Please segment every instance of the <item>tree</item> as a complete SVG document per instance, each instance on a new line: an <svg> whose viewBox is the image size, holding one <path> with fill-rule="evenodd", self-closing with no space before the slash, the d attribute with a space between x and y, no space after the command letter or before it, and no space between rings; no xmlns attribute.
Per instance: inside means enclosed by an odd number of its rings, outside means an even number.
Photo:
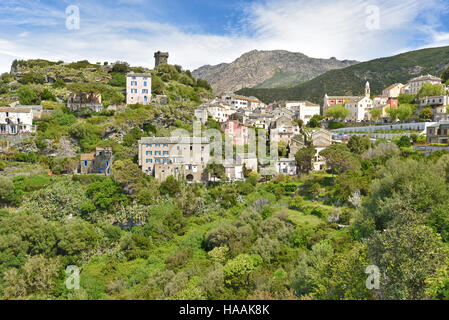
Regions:
<svg viewBox="0 0 449 320"><path fill-rule="evenodd" d="M404 104L412 104L416 98L416 96L412 94L400 94L398 98L398 103L399 105Z"/></svg>
<svg viewBox="0 0 449 320"><path fill-rule="evenodd" d="M303 172L308 173L311 171L314 158L315 158L316 153L316 149L312 146L304 148L303 148L297 151L295 155L296 162L298 166L301 170Z"/></svg>
<svg viewBox="0 0 449 320"><path fill-rule="evenodd" d="M126 74L128 72L129 68L129 64L126 62L122 62L118 61L114 63L112 71L118 73Z"/></svg>
<svg viewBox="0 0 449 320"><path fill-rule="evenodd" d="M370 148L371 146L371 141L369 137L365 136L352 135L350 138L347 145L350 151L353 153L360 155Z"/></svg>
<svg viewBox="0 0 449 320"><path fill-rule="evenodd" d="M436 96L440 96L445 94L445 90L443 86L438 84L424 83L420 90L419 91L417 96L418 98Z"/></svg>
<svg viewBox="0 0 449 320"><path fill-rule="evenodd" d="M54 94L47 88L46 88L41 92L40 96L41 100L54 101L56 101L56 98Z"/></svg>
<svg viewBox="0 0 449 320"><path fill-rule="evenodd" d="M279 156L284 158L287 157L288 149L288 143L284 141L279 141L278 144L278 152Z"/></svg>
<svg viewBox="0 0 449 320"><path fill-rule="evenodd" d="M426 280L430 277L436 274L437 270L447 264L448 254L447 249L440 239L442 238L428 227L411 223L396 226L381 233L377 233L367 242L368 250L368 254L373 264L379 268L381 273L380 284L380 289L377 295L382 299L391 300L415 300L426 299Z"/></svg>
<svg viewBox="0 0 449 320"><path fill-rule="evenodd" d="M321 115L316 114L316 115L313 116L308 123L307 126L311 128L317 128L321 125L320 124L319 122L325 118Z"/></svg>
<svg viewBox="0 0 449 320"><path fill-rule="evenodd" d="M408 147L412 146L411 140L409 136L403 135L397 143L398 146L401 147Z"/></svg>
<svg viewBox="0 0 449 320"><path fill-rule="evenodd" d="M231 260L223 267L223 271L225 279L225 284L229 286L233 287L237 289L241 287L245 287L249 285L249 274L257 268L262 262L262 258L258 255L239 254L235 259Z"/></svg>
<svg viewBox="0 0 449 320"><path fill-rule="evenodd" d="M328 167L335 173L340 174L345 171L350 170L356 170L360 168L360 163L358 159L352 154L346 145L331 145L324 150L320 152L320 156L324 158Z"/></svg>
<svg viewBox="0 0 449 320"><path fill-rule="evenodd" d="M387 107L386 110L386 112L389 116L392 121L396 121L398 117L398 108L396 107Z"/></svg>
<svg viewBox="0 0 449 320"><path fill-rule="evenodd" d="M26 86L22 86L24 87L19 88L17 92L19 99L20 104L23 105L28 105L39 104L40 100L38 96L35 91L30 88Z"/></svg>
<svg viewBox="0 0 449 320"><path fill-rule="evenodd" d="M152 87L152 93L157 94L162 94L164 93L165 85L161 78L155 75L153 76L152 77L151 85Z"/></svg>
<svg viewBox="0 0 449 320"><path fill-rule="evenodd" d="M246 182L250 183L251 185L256 186L260 179L260 174L254 171L253 171L251 172L250 172L247 179L246 178Z"/></svg>
<svg viewBox="0 0 449 320"><path fill-rule="evenodd" d="M125 87L126 85L126 76L123 74L118 72L114 72L112 75L112 77L109 82L109 85L117 87Z"/></svg>
<svg viewBox="0 0 449 320"><path fill-rule="evenodd" d="M116 209L122 203L127 203L127 199L122 189L118 183L111 178L109 177L106 179L90 184L85 194L90 198L97 209L101 211L110 211Z"/></svg>
<svg viewBox="0 0 449 320"><path fill-rule="evenodd" d="M163 182L162 182L159 189L161 194L164 195L166 194L172 197L176 196L181 190L181 185L179 181L172 176L170 176Z"/></svg>
<svg viewBox="0 0 449 320"><path fill-rule="evenodd" d="M382 109L380 108L374 108L370 110L370 114L373 120L377 121L381 118L382 114Z"/></svg>
<svg viewBox="0 0 449 320"><path fill-rule="evenodd" d="M411 105L407 104L402 104L401 106L400 104L397 110L398 112L398 117L401 121L405 121L409 119L412 115L414 111L415 108Z"/></svg>
<svg viewBox="0 0 449 320"><path fill-rule="evenodd" d="M420 117L423 119L432 119L433 116L433 112L431 108L429 107L424 108L421 112Z"/></svg>
<svg viewBox="0 0 449 320"><path fill-rule="evenodd" d="M336 106L330 108L326 110L326 115L328 118L332 118L336 120L340 119L344 119L348 117L351 111L344 106L340 105L336 105Z"/></svg>
<svg viewBox="0 0 449 320"><path fill-rule="evenodd" d="M205 172L208 176L209 177L215 179L213 180L218 179L222 180L226 178L225 173L225 169L223 165L222 164L212 163L211 163L206 166Z"/></svg>
<svg viewBox="0 0 449 320"><path fill-rule="evenodd" d="M447 83L449 80L449 67L441 74L441 78L443 83Z"/></svg>

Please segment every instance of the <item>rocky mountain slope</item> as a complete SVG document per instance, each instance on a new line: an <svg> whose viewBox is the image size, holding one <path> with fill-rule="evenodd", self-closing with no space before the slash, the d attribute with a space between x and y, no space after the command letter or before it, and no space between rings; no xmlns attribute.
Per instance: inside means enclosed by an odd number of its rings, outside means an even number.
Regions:
<svg viewBox="0 0 449 320"><path fill-rule="evenodd" d="M246 88L239 91L238 93L245 95L255 96L267 103L284 100L309 100L318 103L322 103L325 94L334 95L359 95L363 93L366 81L370 82L372 94L380 94L383 89L390 85L398 82L405 83L412 78L425 74L430 74L438 76L449 66L449 46L447 47L432 48L408 52L390 57L377 59L362 63L342 69L334 70L329 71L322 75L304 83L288 88Z"/></svg>
<svg viewBox="0 0 449 320"><path fill-rule="evenodd" d="M328 59L319 59L311 58L301 53L297 53L280 50L268 51L262 51L254 50L244 54L232 63L223 63L215 66L207 65L193 71L193 77L200 78L206 80L210 83L215 93L232 92L248 87L264 88L287 87L296 85L312 79L330 70L343 68L359 63L355 61L348 60L340 61L334 58Z"/></svg>

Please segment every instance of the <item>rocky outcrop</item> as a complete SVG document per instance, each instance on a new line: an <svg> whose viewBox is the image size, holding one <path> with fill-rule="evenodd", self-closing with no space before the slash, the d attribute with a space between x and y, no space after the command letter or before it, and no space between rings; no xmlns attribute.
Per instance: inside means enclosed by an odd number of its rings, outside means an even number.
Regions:
<svg viewBox="0 0 449 320"><path fill-rule="evenodd" d="M262 51L254 50L244 54L240 58L229 64L224 63L214 66L206 65L192 72L194 77L206 80L210 83L216 94L227 92L233 92L245 88L255 87L262 88L271 88L283 86L293 86L312 79L330 70L343 68L359 63L355 61L348 60L340 61L335 58L327 59L319 59L311 58L301 53L297 53L279 50L271 51Z"/></svg>

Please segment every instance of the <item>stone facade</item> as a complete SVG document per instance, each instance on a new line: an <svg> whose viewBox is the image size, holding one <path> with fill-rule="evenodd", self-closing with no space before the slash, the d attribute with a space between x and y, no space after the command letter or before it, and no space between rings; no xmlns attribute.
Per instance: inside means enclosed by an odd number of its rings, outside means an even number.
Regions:
<svg viewBox="0 0 449 320"><path fill-rule="evenodd" d="M113 161L113 153L111 148L103 148L97 147L94 153L86 154L81 155L80 160L80 164L78 170L79 174L99 174L110 175Z"/></svg>
<svg viewBox="0 0 449 320"><path fill-rule="evenodd" d="M168 52L164 52L158 51L154 53L155 63L155 68L156 68L161 64L167 64L168 62L169 54Z"/></svg>
<svg viewBox="0 0 449 320"><path fill-rule="evenodd" d="M175 170L177 166L168 166L171 165L190 165L197 166L199 175L194 175L194 181L202 181L195 178L200 177L210 159L210 144L207 138L195 137L146 137L139 140L138 144L139 152L138 162L144 172L148 174L154 175L157 166L161 165L168 170ZM158 178L162 179L165 175L160 171Z"/></svg>
<svg viewBox="0 0 449 320"><path fill-rule="evenodd" d="M96 112L100 112L103 110L102 99L101 94L96 94L91 92L89 93L71 93L68 98L67 102L67 106L73 111L79 111L85 108L89 109Z"/></svg>

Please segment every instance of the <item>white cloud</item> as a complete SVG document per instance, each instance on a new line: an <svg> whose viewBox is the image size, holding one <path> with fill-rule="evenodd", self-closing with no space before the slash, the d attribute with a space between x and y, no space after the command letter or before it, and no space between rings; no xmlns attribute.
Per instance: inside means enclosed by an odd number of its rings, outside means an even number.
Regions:
<svg viewBox="0 0 449 320"><path fill-rule="evenodd" d="M381 56L387 56L409 48L449 44L449 33L435 31L438 26L435 10L444 10L444 2L440 0L404 0L400 2L382 0L369 2L358 0L343 0L339 1L321 0L310 1L300 0L267 0L262 3L255 3L246 7L244 25L239 29L248 31L251 36L242 34L218 35L186 32L175 26L147 20L138 12L118 10L93 4L81 7L81 30L65 30L65 13L50 8L28 7L20 8L15 11L26 17L27 23L36 26L10 35L0 32L0 71L8 71L13 59L41 58L70 61L89 59L91 62L125 60L135 65L154 66L153 52L159 50L170 51L170 62L192 69L205 64L215 64L223 62L230 62L245 52L253 49L264 50L281 49L299 52L315 57L366 60ZM366 10L368 5L376 5L379 9L379 30L370 30L366 23L370 17ZM18 27L23 23L10 17L8 22ZM418 44L412 44L417 35L425 39ZM53 25L44 32L39 31L38 26ZM4 16L8 11L4 8L0 10L0 16ZM216 21L226 26L227 21ZM48 15L43 14L41 10L48 10Z"/></svg>

